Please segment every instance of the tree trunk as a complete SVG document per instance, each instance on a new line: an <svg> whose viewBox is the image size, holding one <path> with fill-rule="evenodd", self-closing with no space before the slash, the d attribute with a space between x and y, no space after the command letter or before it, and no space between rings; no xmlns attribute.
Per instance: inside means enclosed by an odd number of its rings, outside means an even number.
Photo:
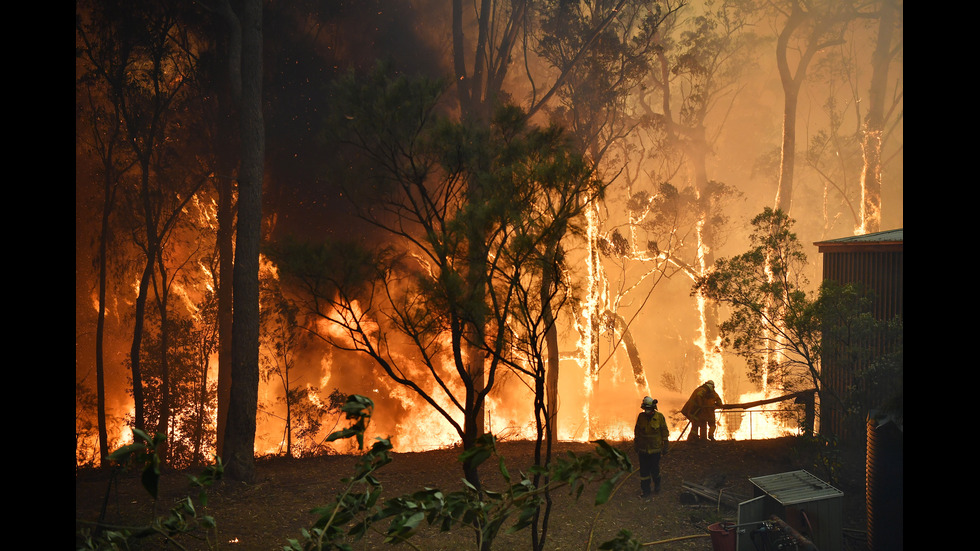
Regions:
<svg viewBox="0 0 980 551"><path fill-rule="evenodd" d="M546 434L550 448L558 434L557 412L558 407L559 357L557 329L551 305L552 291L555 284L555 271L550 263L546 263L543 274L541 293L542 318L547 329L545 339L547 351L547 361L545 373L544 400L546 415ZM549 246L548 258L554 258L553 247Z"/></svg>
<svg viewBox="0 0 980 551"><path fill-rule="evenodd" d="M217 291L218 305L218 367L216 433L216 453L223 458L224 439L230 399L231 377L234 248L235 225L233 176L237 159L234 148L218 147L218 184L219 202L218 215L219 227L217 236L219 256ZM226 108L221 110L219 134L224 137L222 144L229 144L239 141L234 138L237 132L236 120L241 98L241 25L227 0L218 6L223 20L227 26L227 51L228 71L223 92L219 100Z"/></svg>
<svg viewBox="0 0 980 551"><path fill-rule="evenodd" d="M115 185L111 182L114 178L111 173L111 163L107 163L107 170L104 185L104 196L98 259L99 281L98 315L96 333L96 363L97 419L99 439L99 450L100 466L104 466L109 453L106 416L104 361L105 316L108 260L107 262L110 217L114 202L114 193Z"/></svg>
<svg viewBox="0 0 980 551"><path fill-rule="evenodd" d="M202 342L199 360L198 386L196 410L196 418L194 426L194 446L192 456L192 461L194 465L207 461L203 458L202 451L204 443L204 429L206 413L206 407L208 403L207 384L209 363L209 352L210 346Z"/></svg>
<svg viewBox="0 0 980 551"><path fill-rule="evenodd" d="M224 435L230 398L231 376L232 323L234 248L234 217L232 205L233 186L230 177L223 177L220 182L218 219L219 225L217 236L219 252L219 262L217 291L218 357L216 439L216 454L223 456Z"/></svg>
<svg viewBox="0 0 980 551"><path fill-rule="evenodd" d="M796 118L798 102L799 85L789 83L784 86L785 100L783 116L783 129L779 178L775 202L776 208L789 214L792 204L793 185L795 166L796 129Z"/></svg>
<svg viewBox="0 0 980 551"><path fill-rule="evenodd" d="M158 292L158 307L160 319L160 386L159 415L157 432L169 436L161 444L158 452L164 465L169 461L170 423L170 413L171 409L170 402L171 388L169 362L169 343L168 312L169 289L167 279L167 273L162 253L158 250L157 257L158 269L160 277L160 288Z"/></svg>
<svg viewBox="0 0 980 551"><path fill-rule="evenodd" d="M794 2L793 10L777 40L777 65L784 93L783 130L779 179L775 201L776 207L785 213L789 213L792 201L794 170L795 170L796 118L799 89L805 74L806 66L804 60L799 61L795 76L790 68L788 59L789 41L793 34L809 16Z"/></svg>
<svg viewBox="0 0 980 551"><path fill-rule="evenodd" d="M884 108L887 79L891 57L890 49L895 24L896 8L892 0L883 0L881 7L879 25L878 40L872 60L872 75L869 96L869 110L866 118L862 146L864 158L864 164L861 178L862 200L861 216L863 233L878 232L881 227L881 155L884 124Z"/></svg>
<svg viewBox="0 0 980 551"><path fill-rule="evenodd" d="M234 303L232 337L232 373L231 390L224 446L227 475L234 480L251 481L254 477L254 447L258 391L259 293L258 272L261 235L263 174L264 168L264 124L262 110L262 0L245 0L242 5L241 19L242 37L242 102L241 109L242 157L239 182L238 217L234 273Z"/></svg>
<svg viewBox="0 0 980 551"><path fill-rule="evenodd" d="M595 439L592 407L598 380L599 358L599 342L601 331L600 317L603 301L600 279L602 275L601 261L598 242L599 232L599 208L597 200L593 202L587 209L589 243L588 250L588 275L586 305L585 350L584 350L586 366L587 392L586 402L589 408L586 420L589 441Z"/></svg>
<svg viewBox="0 0 980 551"><path fill-rule="evenodd" d="M629 327L624 318L618 313L607 310L604 315L614 320L615 325L623 340L631 365L637 390L647 395L650 393L650 389L636 344Z"/></svg>
<svg viewBox="0 0 980 551"><path fill-rule="evenodd" d="M140 430L145 430L144 398L140 357L146 304L149 284L153 269L153 258L149 257L143 271L140 281L139 289L135 305L135 313L134 330L130 353L130 362L132 382L132 390L134 402L134 427Z"/></svg>

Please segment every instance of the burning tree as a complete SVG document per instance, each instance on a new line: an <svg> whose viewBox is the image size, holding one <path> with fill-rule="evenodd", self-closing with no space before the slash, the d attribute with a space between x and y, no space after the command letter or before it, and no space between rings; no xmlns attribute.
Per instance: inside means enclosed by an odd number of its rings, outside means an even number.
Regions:
<svg viewBox="0 0 980 551"><path fill-rule="evenodd" d="M301 324L299 306L284 293L274 266L264 266L261 278L261 309L260 359L261 375L266 383L277 379L282 393L276 400L284 405L284 425L280 448L285 447L284 454L288 457L309 454L318 448L316 437L323 423L323 417L331 412L336 412L345 397L336 389L328 398L328 404L323 403L317 389L307 384L298 384L297 367L301 353L310 345L309 334Z"/></svg>
<svg viewBox="0 0 980 551"><path fill-rule="evenodd" d="M374 2L336 10L304 11L308 6L265 6L268 14L287 13L266 22L270 57L278 52L290 61L289 77L279 64L265 72L272 155L262 155L261 32L256 3L251 22L224 0L194 5L166 2L153 5L81 1L78 5L77 158L76 177L79 260L87 252L83 242L91 230L98 240L91 280L83 268L77 274L79 339L93 346L100 457L127 421L170 431L180 421L146 408L179 406L169 397L177 379L183 335L168 333L183 312L168 283L182 268L177 253L189 240L209 244L215 238L202 234L189 237L178 224L188 213L181 201L210 201L203 183L219 185L221 199L220 284L222 326L216 443L232 477L248 477L254 451L258 321L255 275L260 226L278 232L312 202L291 201L304 181L283 166L284 151L305 176L316 162L296 153L296 141L322 129L305 115L324 112L334 98L304 96L351 64L385 54L383 45L413 45L389 53L432 72L452 72L450 89L437 107L414 113L418 128L368 128L392 135L413 150L390 152L409 160L389 171L393 156L367 165L364 194L356 197L371 219L394 203L369 197L401 185L401 177L426 181L430 191L444 184L459 193L441 215L445 221L464 211L470 221L479 217L497 218L467 233L459 228L437 228L447 235L455 231L452 254L458 256L445 271L418 250L447 246L438 236L426 241L414 229L398 235L399 243L419 240L414 249L399 245L383 260L381 275L390 277L395 299L421 284L411 279L426 269L459 275L452 300L471 301L460 321L461 360L472 373L477 428L483 426L479 397L494 383L486 379L497 367L477 365L494 357L532 379L545 373L551 394L542 406L550 415L546 429L554 430L557 409L558 340L555 309L566 287L577 290L576 284L589 287L587 301L569 300L582 337L574 359L587 360L595 381L628 354L639 389L654 364L645 356L655 350L658 362L676 363L659 341L674 340L690 343L686 322L631 340L630 333L665 316L648 316L654 283L678 273L701 275L723 243L717 230L736 212L720 204L735 187L751 194L738 172L741 161L755 157L755 147L777 146L776 136L765 137L765 110L754 109L749 140L743 133L739 141L754 145L737 159L720 139L721 120L738 121L743 102L728 102L766 70L738 73L755 60L728 57L753 37L730 16L751 2L690 3L674 0L587 0L582 2L528 2L525 0L446 3L445 20L413 3L386 3L384 18L388 27L375 25ZM501 101L519 101L529 115L559 119L576 139L575 149L603 171L609 202L592 202L586 257L574 257L580 248L559 241L567 236L556 216L493 204L498 192L473 181L493 182L506 169L499 150L484 146L491 127L511 140L525 140L532 132L490 118ZM869 221L880 205L874 206L874 184L890 151L878 151L892 123L900 124L901 92L892 97L899 113L896 121L876 78L869 101L851 103L867 110L867 143L852 142L852 151L866 154ZM236 388L233 446L223 452L224 420L227 411L232 240L237 215L240 229L236 368L245 384ZM894 82L896 65L886 44L901 46L901 28L892 29L888 18L901 18L901 2L860 2L865 17L872 5L881 5L898 11L879 11L879 60L874 73ZM531 256L492 256L501 238L493 224L519 219L525 226L506 237L515 243L530 237L533 225L554 225L550 236ZM809 67L809 86L823 60L844 75L859 77L861 66L840 64L821 53ZM88 228L89 205L82 194L96 186L104 225ZM380 305L389 299L379 287L378 302L358 301L389 331L394 325ZM143 380L155 370L168 379L148 407ZM428 38L452 34L452 56L440 60ZM544 371L532 365L545 326L548 352ZM304 49L284 53L278 29L286 28ZM485 332L504 324L509 343L498 350ZM366 117L351 109L338 121L364 131ZM282 193L265 193L267 217L260 204L264 172ZM874 44L871 28L848 23L863 45ZM437 116L444 105L462 120L482 121L467 127ZM376 112L402 114L422 102L418 98ZM187 284L199 295L214 279L205 273ZM201 412L212 408L205 383L198 386ZM505 282L514 274L525 275L511 296ZM93 368L79 347L77 372ZM133 400L119 387L131 371ZM348 24L357 14L370 15L362 27ZM116 359L119 345L126 345L129 364ZM856 175L857 163L838 170L835 175ZM837 158L828 141L823 160ZM664 312L672 296L658 292ZM203 360L195 373L202 379L208 366ZM601 336L612 336L598 356ZM195 445L206 445L207 435L195 436ZM232 208L239 190L245 200ZM287 132L274 125L290 120ZM886 40L886 31L895 30L895 40ZM269 171L262 170L262 158L269 159ZM239 129L239 114L250 122Z"/></svg>
<svg viewBox="0 0 980 551"><path fill-rule="evenodd" d="M750 378L761 385L764 391L769 388L798 389L810 383L819 389L819 325L814 298L806 292L808 283L804 274L807 259L795 234L790 231L794 221L781 211L767 208L752 220L751 249L742 255L717 260L712 271L695 282L694 289L710 299L731 307L731 315L720 326L724 342L749 362Z"/></svg>
<svg viewBox="0 0 980 551"><path fill-rule="evenodd" d="M138 254L139 272L129 359L134 406L133 427L165 433L170 430L170 395L169 338L172 285L186 258L173 252L182 246L180 234L191 226L190 231L200 230L187 217L211 170L206 158L207 147L200 139L205 118L201 112L198 62L200 51L183 6L172 3L132 6L112 2L84 3L78 5L76 32L81 88L87 92L86 129L91 131L90 151L98 151L103 188L101 243L98 258L100 275L99 318L96 338L100 445L100 457L105 458L105 412L103 350L105 337L106 275L112 264L126 264L118 258L109 259L110 255L126 251L109 249L112 231L132 236L128 251ZM158 411L146 412L143 342L152 325L150 307L155 306L159 316L158 375L161 379ZM151 429L146 422L151 414L160 422Z"/></svg>
<svg viewBox="0 0 980 551"><path fill-rule="evenodd" d="M541 32L533 50L559 75L553 89L544 94L556 103L550 115L570 130L580 151L610 175L606 180L609 187L625 173L628 186L636 166L630 162L631 150L628 139L643 122L632 99L651 70L650 61L663 25L682 5L674 2L599 2L548 4L540 8ZM599 350L600 335L605 332L617 334L620 342L612 347L609 356L613 358L620 343L625 343L636 383L641 394L650 394L644 370L627 321L617 310L619 298L637 288L640 283L624 284L615 292L608 280L601 256L625 262L645 255L644 250L635 253L618 228L603 228L603 205L597 200L590 204L585 213L587 229L584 235L586 250L584 275L571 270L560 277L584 277L581 304L573 304L580 338L575 358L587 371L584 390L590 438L595 436L591 402L602 365ZM549 340L549 402L557 402L558 340L553 327ZM642 280L664 266L655 261L658 266L647 271ZM627 235L634 237L634 225ZM608 254L613 249L624 254ZM607 246L611 241L617 242L615 247Z"/></svg>
<svg viewBox="0 0 980 551"><path fill-rule="evenodd" d="M836 407L853 414L867 412L869 390L878 387L898 388L896 401L901 401L901 385L902 359L902 318L878 320L873 314L872 298L867 291L853 284L839 285L831 281L824 282L817 293L807 290L808 283L803 273L808 260L792 228L794 221L781 211L767 208L753 219L752 248L744 254L718 260L710 273L698 279L694 287L707 297L731 308L730 317L719 326L726 344L749 361L750 377L768 394L770 389L798 390L815 388L824 407ZM824 382L820 362L825 355L832 355L837 363L847 363L857 385L837 393ZM889 342L889 347L876 349L873 342Z"/></svg>
<svg viewBox="0 0 980 551"><path fill-rule="evenodd" d="M360 178L346 192L359 216L392 237L390 246L372 251L352 245L330 244L285 248L279 259L284 271L302 282L312 312L321 320L319 335L338 347L366 354L396 382L413 390L454 428L468 451L483 432L482 409L500 368L513 358L514 333L511 314L521 310L521 300L539 300L523 294L532 275L540 273L549 243L558 243L588 200L601 191L587 163L572 151L563 133L556 128L532 128L518 108L503 108L490 123L454 122L438 112L443 86L431 80L388 77L382 66L365 81L350 76L337 89L341 137L350 152L352 174ZM463 463L466 479L479 488L479 476L472 461Z"/></svg>

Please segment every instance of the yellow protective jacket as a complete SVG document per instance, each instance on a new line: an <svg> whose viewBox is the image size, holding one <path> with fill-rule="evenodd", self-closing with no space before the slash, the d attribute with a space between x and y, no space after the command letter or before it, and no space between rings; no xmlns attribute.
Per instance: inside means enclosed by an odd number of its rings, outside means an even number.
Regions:
<svg viewBox="0 0 980 551"><path fill-rule="evenodd" d="M721 398L714 390L706 385L700 385L692 394L681 410L682 414L693 422L698 422L713 420L715 408L723 405Z"/></svg>
<svg viewBox="0 0 980 551"><path fill-rule="evenodd" d="M664 416L659 411L653 410L645 410L640 413L637 418L634 430L634 444L635 450L639 453L659 453L665 448L669 439L669 430Z"/></svg>

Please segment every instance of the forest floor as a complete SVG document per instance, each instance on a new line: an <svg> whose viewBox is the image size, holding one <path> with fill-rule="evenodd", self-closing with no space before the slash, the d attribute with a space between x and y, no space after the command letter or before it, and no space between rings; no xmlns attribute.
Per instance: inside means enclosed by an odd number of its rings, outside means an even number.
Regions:
<svg viewBox="0 0 980 551"><path fill-rule="evenodd" d="M590 487L577 499L564 488L555 492L545 550L594 550L626 529L646 547L658 550L693 550L720 551L721 541L713 542L709 526L736 521L737 509L714 500L695 499L682 487L686 481L710 487L732 496L751 498L755 490L749 478L804 469L843 492L844 549L863 549L866 526L864 450L838 451L831 462L797 437L751 441L675 442L662 462L662 490L651 499L639 497L639 475L634 472L604 506L594 506L595 487ZM297 459L271 458L256 460L256 481L250 485L223 479L210 489L206 513L214 517L218 527L210 542L184 537L178 540L184 549L280 550L316 520L311 509L328 504L342 487L341 479L352 474L357 456L332 455ZM187 476L200 474L200 469L184 472L163 472L156 502L142 487L137 473L123 471L115 475L103 470L76 471L76 536L84 524L98 519L104 507L104 522L117 525L140 525L165 512L182 499L198 497ZM429 487L449 492L461 489L462 472L458 448L425 452L393 454L393 461L375 473L384 488L382 500L402 496ZM462 551L475 548L475 535L467 528L458 528L446 533L426 525L402 549ZM525 472L533 462L534 442L501 442L496 446L510 473ZM494 550L531 549L531 529L507 534L507 524L495 541ZM504 484L494 460L481 467L481 479L487 488L502 489ZM384 549L381 534L371 533L350 545L356 550ZM596 448L590 443L558 443L556 453L589 453ZM159 538L148 538L133 549L163 549ZM636 466L636 457L630 442L612 442L615 447L627 453ZM835 466L833 478L823 465Z"/></svg>

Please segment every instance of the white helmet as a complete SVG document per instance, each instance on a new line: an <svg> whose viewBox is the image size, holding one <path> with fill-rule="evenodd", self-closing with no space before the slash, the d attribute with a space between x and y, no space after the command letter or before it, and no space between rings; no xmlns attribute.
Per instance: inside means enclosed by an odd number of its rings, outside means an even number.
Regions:
<svg viewBox="0 0 980 551"><path fill-rule="evenodd" d="M708 381L704 384L713 390L714 390L715 386L714 382L712 380L708 380Z"/></svg>
<svg viewBox="0 0 980 551"><path fill-rule="evenodd" d="M658 401L653 399L649 396L645 396L642 401L641 408L644 409L654 409Z"/></svg>

